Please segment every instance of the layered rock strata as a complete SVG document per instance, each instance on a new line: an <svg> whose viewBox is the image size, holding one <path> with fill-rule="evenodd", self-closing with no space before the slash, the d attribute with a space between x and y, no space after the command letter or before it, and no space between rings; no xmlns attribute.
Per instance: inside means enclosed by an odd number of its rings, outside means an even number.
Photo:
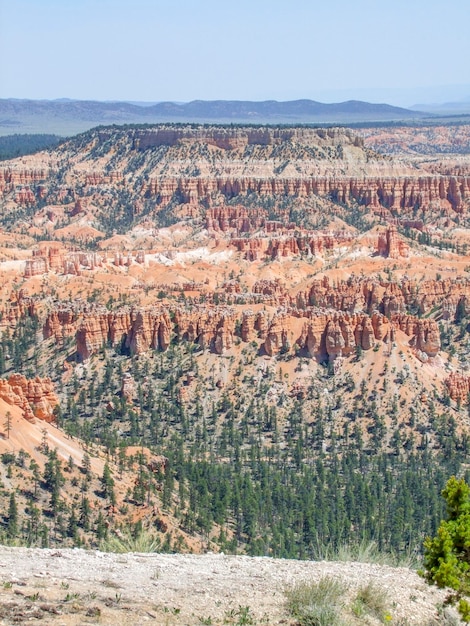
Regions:
<svg viewBox="0 0 470 626"><path fill-rule="evenodd" d="M70 216L81 214L89 199L108 206L112 192L126 191L126 199L134 207L135 215L139 215L145 203L166 206L172 201L193 206L203 203L209 207L213 198L222 196L227 199L253 193L262 196L309 198L318 196L346 206L363 207L380 215L416 220L416 211L426 214L430 211L462 213L468 210L470 198L470 176L467 168L441 168L439 164L414 168L407 162L395 161L366 149L362 138L345 129L226 127L183 126L178 128L163 125L144 129L128 129L104 128L90 132L79 140L72 139L55 150L34 157L37 168L27 167L19 160L13 160L0 169L0 194L10 194L18 204L31 204L40 199L57 203L67 198L73 205ZM224 228L215 215L208 218L210 228ZM243 233L246 226L242 221L231 226Z"/></svg>
<svg viewBox="0 0 470 626"><path fill-rule="evenodd" d="M432 207L462 213L467 209L470 198L470 176L428 176L390 178L369 176L363 178L330 176L325 175L320 177L285 178L279 177L253 178L248 177L218 178L153 177L142 191L145 196L155 198L158 204L167 205L174 197L179 197L182 203L196 204L209 199L212 195L221 194L227 198L253 193L263 197L268 195L302 197L321 196L346 205L357 204L380 214L384 210L395 215L414 213L418 210L427 211Z"/></svg>
<svg viewBox="0 0 470 626"><path fill-rule="evenodd" d="M439 329L434 321L398 314L388 318L377 312L370 315L363 313L346 313L335 311L323 311L310 307L302 310L289 308L281 309L271 315L264 311L240 310L229 307L193 306L195 307L124 309L113 312L98 308L76 313L68 306L50 313L44 326L44 336L48 338L52 336L58 341L75 332L77 355L80 360L85 360L105 346L110 345L130 354L140 354L150 349L166 350L172 340L190 342L221 355L231 348L237 339L246 342L257 341L261 350L271 356L292 352L303 353L319 360L330 359L349 355L358 347L364 350L372 349L378 342L391 342L395 340L395 334L398 329L409 337L409 342L417 351L430 357L436 356L440 348Z"/></svg>

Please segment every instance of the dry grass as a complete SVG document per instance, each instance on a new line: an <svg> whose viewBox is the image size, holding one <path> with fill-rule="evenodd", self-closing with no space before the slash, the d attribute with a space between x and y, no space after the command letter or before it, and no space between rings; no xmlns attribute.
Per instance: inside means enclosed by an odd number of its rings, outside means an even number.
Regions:
<svg viewBox="0 0 470 626"><path fill-rule="evenodd" d="M345 584L339 579L328 576L325 576L315 583L303 582L298 584L286 591L287 605L288 612L298 621L299 626L342 626L341 613L343 606L342 598L347 588Z"/></svg>
<svg viewBox="0 0 470 626"><path fill-rule="evenodd" d="M104 540L100 544L100 550L104 552L125 553L149 553L158 552L161 547L161 543L160 539L147 531L143 530L135 536L128 532L120 536L114 535Z"/></svg>

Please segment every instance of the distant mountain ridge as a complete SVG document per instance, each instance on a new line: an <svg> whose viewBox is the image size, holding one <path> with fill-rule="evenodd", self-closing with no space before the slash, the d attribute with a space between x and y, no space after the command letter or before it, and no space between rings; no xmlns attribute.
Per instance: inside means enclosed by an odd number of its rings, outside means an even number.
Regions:
<svg viewBox="0 0 470 626"><path fill-rule="evenodd" d="M454 101L439 103L418 104L411 107L412 110L426 111L432 114L470 114L470 97L460 101Z"/></svg>
<svg viewBox="0 0 470 626"><path fill-rule="evenodd" d="M344 102L328 104L306 99L281 102L273 100L256 102L219 100L211 101L195 100L187 103L161 102L154 104L123 102L108 102L73 100L63 98L59 100L38 100L0 99L0 134L45 132L66 135L82 132L96 125L169 122L282 123L341 123L407 120L421 118L430 114L384 104L375 104L353 100Z"/></svg>

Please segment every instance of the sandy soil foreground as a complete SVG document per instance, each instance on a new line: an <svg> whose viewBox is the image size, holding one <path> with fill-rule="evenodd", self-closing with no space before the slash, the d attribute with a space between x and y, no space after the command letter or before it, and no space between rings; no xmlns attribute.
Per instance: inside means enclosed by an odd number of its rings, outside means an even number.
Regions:
<svg viewBox="0 0 470 626"><path fill-rule="evenodd" d="M0 547L0 624L40 623L49 625L112 624L140 625L145 623L167 625L225 624L296 624L286 611L284 590L298 581L317 581L325 575L341 578L348 586L347 595L352 597L360 585L372 580L385 590L389 607L388 622L392 624L425 626L432 624L451 623L438 616L438 610L445 598L445 592L430 587L414 572L405 568L394 568L372 564L300 561L225 555L113 554L73 549L48 550ZM358 619L351 615L349 624L377 624L382 623L367 616Z"/></svg>

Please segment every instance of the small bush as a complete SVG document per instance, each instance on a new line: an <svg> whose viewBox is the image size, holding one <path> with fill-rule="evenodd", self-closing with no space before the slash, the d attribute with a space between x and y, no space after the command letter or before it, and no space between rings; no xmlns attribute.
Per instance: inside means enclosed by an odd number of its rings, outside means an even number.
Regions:
<svg viewBox="0 0 470 626"><path fill-rule="evenodd" d="M377 618L380 620L384 620L387 614L387 594L385 590L374 582L370 582L358 588L353 604L353 611L356 616L361 616L365 613Z"/></svg>
<svg viewBox="0 0 470 626"><path fill-rule="evenodd" d="M341 626L340 614L343 607L342 597L346 590L346 585L341 581L329 576L324 576L319 582L313 583L305 582L299 583L285 592L287 600L287 607L291 615L297 620L300 626Z"/></svg>
<svg viewBox="0 0 470 626"><path fill-rule="evenodd" d="M16 456L14 453L8 452L4 452L6 453L1 454L1 459L3 463L3 464L7 465L7 466L15 463L16 461Z"/></svg>

